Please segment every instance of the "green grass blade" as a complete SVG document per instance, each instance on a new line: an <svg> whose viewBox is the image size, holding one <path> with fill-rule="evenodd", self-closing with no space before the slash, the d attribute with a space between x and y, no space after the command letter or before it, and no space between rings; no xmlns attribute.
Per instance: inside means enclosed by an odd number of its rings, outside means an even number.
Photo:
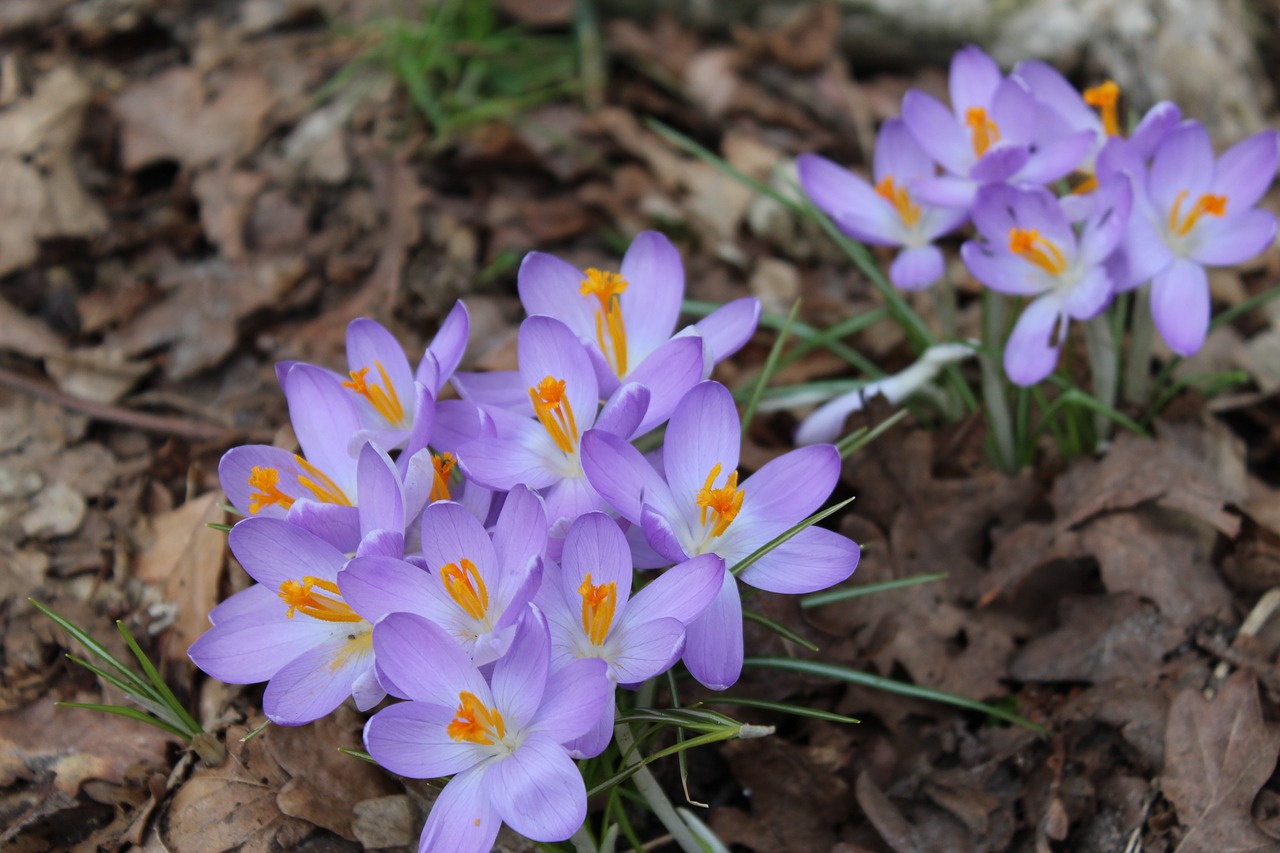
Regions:
<svg viewBox="0 0 1280 853"><path fill-rule="evenodd" d="M736 576L767 554L809 527L821 521L842 509L851 503L856 497L851 497L833 506L812 515L768 542L746 557L732 568L731 572Z"/></svg>
<svg viewBox="0 0 1280 853"><path fill-rule="evenodd" d="M800 599L800 607L806 609L841 602L865 596L945 580L949 573L941 572L843 588L831 589L805 596Z"/></svg>
<svg viewBox="0 0 1280 853"><path fill-rule="evenodd" d="M761 373L756 382L752 393L746 405L741 422L741 433L744 437L748 432L757 410L763 393L768 383L777 370L780 356L789 334L791 326L797 315L802 303L798 298L793 305L786 322L780 331L769 353Z"/></svg>
<svg viewBox="0 0 1280 853"><path fill-rule="evenodd" d="M28 601L84 646L96 657L102 660L123 677L123 679L136 685L135 691L142 693L150 692L148 686L134 671L114 657L108 649L83 630L37 600L28 598Z"/></svg>
<svg viewBox="0 0 1280 853"><path fill-rule="evenodd" d="M178 700L161 675L142 650L123 621L117 621L117 627L150 680L160 698L170 707L185 726L189 727L189 738L204 733L203 729Z"/></svg>
<svg viewBox="0 0 1280 853"><path fill-rule="evenodd" d="M132 719L162 730L181 738L185 742L189 742L190 738L186 733L174 726L140 710L125 706L67 702L54 702L55 706L59 707L76 708L102 712Z"/></svg>
<svg viewBox="0 0 1280 853"><path fill-rule="evenodd" d="M706 700L701 704L721 704L753 708L832 722L848 724L859 724L861 720L832 712L792 704L747 697L725 696L718 695L711 699Z"/></svg>
<svg viewBox="0 0 1280 853"><path fill-rule="evenodd" d="M377 765L377 762L367 752L355 749L341 747L337 749L339 752L366 762Z"/></svg>
<svg viewBox="0 0 1280 853"><path fill-rule="evenodd" d="M902 409L892 415L876 426L868 430L864 428L853 432L839 441L836 446L842 459L846 458L869 445L894 426L910 415L909 409Z"/></svg>
<svg viewBox="0 0 1280 853"><path fill-rule="evenodd" d="M786 625L759 612L743 609L743 615L744 619L761 625L784 639L798 644L812 652L819 652L819 647L811 641L802 636Z"/></svg>
<svg viewBox="0 0 1280 853"><path fill-rule="evenodd" d="M603 782L588 790L588 798L608 790L632 776L642 767L685 750L736 738L738 734L722 730L694 737L643 758L635 764L621 770Z"/></svg>
<svg viewBox="0 0 1280 853"><path fill-rule="evenodd" d="M837 680L913 698L923 699L983 713L1001 720L1018 725L1043 735L1049 734L1045 728L1024 718L998 707L935 689L914 685L836 665L796 659L771 657L747 657L743 665L767 669L778 669Z"/></svg>
<svg viewBox="0 0 1280 853"><path fill-rule="evenodd" d="M99 667L89 662L68 654L67 658L121 690L129 700L141 706L151 713L170 724L179 727L182 721L176 718L172 711L162 699L150 693L140 694L130 685Z"/></svg>

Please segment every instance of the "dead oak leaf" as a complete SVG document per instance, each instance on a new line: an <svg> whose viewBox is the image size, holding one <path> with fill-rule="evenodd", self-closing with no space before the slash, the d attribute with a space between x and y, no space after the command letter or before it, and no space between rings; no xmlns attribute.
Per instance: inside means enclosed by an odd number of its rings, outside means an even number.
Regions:
<svg viewBox="0 0 1280 853"><path fill-rule="evenodd" d="M1166 764L1160 782L1166 797L1176 806L1180 818L1188 831L1174 853L1243 853L1275 849L1275 841L1258 828L1251 814L1253 800L1274 769L1280 745L1280 729L1264 722L1254 675L1240 670L1224 682L1215 700L1208 701L1195 689L1185 689L1173 699L1165 735Z"/></svg>

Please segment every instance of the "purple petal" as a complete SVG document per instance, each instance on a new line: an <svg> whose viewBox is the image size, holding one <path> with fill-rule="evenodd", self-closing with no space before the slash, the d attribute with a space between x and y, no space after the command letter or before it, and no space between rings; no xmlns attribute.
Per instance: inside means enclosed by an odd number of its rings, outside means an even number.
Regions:
<svg viewBox="0 0 1280 853"><path fill-rule="evenodd" d="M543 503L536 493L524 486L517 486L508 493L494 528L493 543L498 564L512 569L525 567L542 554L546 546L548 521Z"/></svg>
<svg viewBox="0 0 1280 853"><path fill-rule="evenodd" d="M1171 263L1174 257L1159 229L1151 220L1144 206L1143 210L1135 209L1131 214L1122 242L1107 262L1108 270L1118 290L1128 290L1145 283Z"/></svg>
<svg viewBox="0 0 1280 853"><path fill-rule="evenodd" d="M425 571L398 558L382 556L358 556L350 561L336 579L344 601L366 620L375 623L391 612L412 612L436 621L450 611L441 600L442 596L433 593L431 588L439 585L439 581Z"/></svg>
<svg viewBox="0 0 1280 853"><path fill-rule="evenodd" d="M208 614L210 624L215 625L233 620L243 616L250 616L265 622L272 614L279 616L281 605L278 589L271 588L261 584L254 584L236 593L214 607Z"/></svg>
<svg viewBox="0 0 1280 853"><path fill-rule="evenodd" d="M969 141L969 136L954 114L935 98L917 90L909 90L904 97L902 107L902 117L914 138L932 159L941 164L947 171L957 175L967 175L971 166L976 159Z"/></svg>
<svg viewBox="0 0 1280 853"><path fill-rule="evenodd" d="M988 108L1003 77L999 68L991 57L974 45L968 45L955 53L950 64L949 92L954 112L958 115L973 106Z"/></svg>
<svg viewBox="0 0 1280 853"><path fill-rule="evenodd" d="M688 625L683 659L693 677L709 689L722 690L734 685L740 675L744 657L741 601L734 576L726 571L720 591L704 613Z"/></svg>
<svg viewBox="0 0 1280 853"><path fill-rule="evenodd" d="M373 646L380 667L394 684L411 699L430 703L456 707L461 691L470 692L488 707L493 706L490 688L462 647L439 626L423 617L407 613L392 613L377 623L373 630Z"/></svg>
<svg viewBox="0 0 1280 853"><path fill-rule="evenodd" d="M517 749L504 759L487 767L486 788L499 815L515 831L535 841L561 841L570 837L582 824L586 816L586 789L580 772L563 747L544 736L535 734L528 737Z"/></svg>
<svg viewBox="0 0 1280 853"><path fill-rule="evenodd" d="M480 522L463 507L456 503L443 501L427 506L423 512L422 533L422 553L431 569L436 572L448 564L460 565L464 559L472 562L482 578L497 579L499 566L493 544Z"/></svg>
<svg viewBox="0 0 1280 853"><path fill-rule="evenodd" d="M666 559L667 563L681 562L689 558L674 525L680 523L681 519L662 514L646 503L642 510L641 526L645 540L654 551Z"/></svg>
<svg viewBox="0 0 1280 853"><path fill-rule="evenodd" d="M404 556L405 537L403 533L397 530L376 529L370 531L363 536L356 550L356 556L379 556L397 558Z"/></svg>
<svg viewBox="0 0 1280 853"><path fill-rule="evenodd" d="M1263 131L1243 140L1224 152L1215 165L1212 192L1228 196L1228 214L1234 216L1257 203L1270 187L1275 177L1279 157L1278 142L1280 138L1275 131Z"/></svg>
<svg viewBox="0 0 1280 853"><path fill-rule="evenodd" d="M741 442L740 420L731 392L718 382L708 381L699 384L683 398L671 417L664 443L664 465L667 482L678 506L687 511L693 510L697 493L702 489L715 465L721 467L715 480L717 486L737 469Z"/></svg>
<svg viewBox="0 0 1280 853"><path fill-rule="evenodd" d="M543 489L558 481L559 477L549 466L548 457L551 449L541 446L550 442L541 424L525 419L519 428L521 435L505 439L487 438L467 443L457 450L458 463L467 478L491 489L505 491L520 483L534 489Z"/></svg>
<svg viewBox="0 0 1280 853"><path fill-rule="evenodd" d="M1025 145L1002 140L991 146L970 170L969 175L971 179L980 183L987 183L1003 181L1015 174L1029 162L1030 153Z"/></svg>
<svg viewBox="0 0 1280 853"><path fill-rule="evenodd" d="M738 352L751 338L757 329L762 309L759 299L752 297L744 297L725 304L695 324L694 328L708 345L711 351L713 363L718 363Z"/></svg>
<svg viewBox="0 0 1280 853"><path fill-rule="evenodd" d="M666 671L679 660L685 644L685 625L679 620L672 618L660 618L632 625L620 626L611 640L617 644L619 651L613 662L613 669L619 683L628 685L639 684Z"/></svg>
<svg viewBox="0 0 1280 853"><path fill-rule="evenodd" d="M1020 316L1006 345L1004 360L1005 371L1011 381L1021 386L1033 385L1045 378L1052 372L1057 363L1061 345L1066 336L1067 321L1062 312L1062 300L1050 294L1033 300Z"/></svg>
<svg viewBox="0 0 1280 853"><path fill-rule="evenodd" d="M1017 188L1002 184L985 187L979 192L972 213L974 224L985 238L996 245L1007 246L1012 228L1035 229L1045 238L1053 241L1063 248L1075 243L1074 230L1054 195L1041 187Z"/></svg>
<svg viewBox="0 0 1280 853"><path fill-rule="evenodd" d="M456 714L456 706L410 701L390 706L371 717L364 727L364 742L369 753L382 767L400 776L417 779L437 778L462 772L476 765L484 756L473 742L454 740L446 731Z"/></svg>
<svg viewBox="0 0 1280 853"><path fill-rule="evenodd" d="M611 699L604 703L603 709L590 729L584 734L562 743L572 758L579 759L595 757L603 753L613 739L615 719L615 703ZM610 683L610 694L614 692Z"/></svg>
<svg viewBox="0 0 1280 853"><path fill-rule="evenodd" d="M643 419L633 433L637 435L645 433L666 421L688 392L703 379L705 373L703 343L699 337L686 336L672 339L656 349L628 375L629 381L645 385L650 392L649 403Z"/></svg>
<svg viewBox="0 0 1280 853"><path fill-rule="evenodd" d="M374 666L369 667L358 676L352 686L352 697L358 710L362 712L369 712L387 698L388 694L379 681L375 662Z"/></svg>
<svg viewBox="0 0 1280 853"><path fill-rule="evenodd" d="M926 204L966 212L974 203L975 197L980 185L967 177L943 176L936 178L919 180L911 186L911 195Z"/></svg>
<svg viewBox="0 0 1280 853"><path fill-rule="evenodd" d="M582 437L581 448L582 465L588 479L601 497L625 518L635 524L640 524L642 501L652 503L663 513L676 513L675 504L667 484L646 460L640 452L622 438L599 430L590 430Z"/></svg>
<svg viewBox="0 0 1280 853"><path fill-rule="evenodd" d="M595 317L598 304L595 298L581 294L581 286L586 277L583 271L554 256L539 252L531 252L523 259L518 273L517 284L521 301L527 314L551 316L563 322L581 339L596 340Z"/></svg>
<svg viewBox="0 0 1280 853"><path fill-rule="evenodd" d="M663 568L672 565L673 561L657 552L646 540L642 524L631 524L625 521L629 526L626 535L629 546L631 550L633 566L637 569Z"/></svg>
<svg viewBox="0 0 1280 853"><path fill-rule="evenodd" d="M635 435L645 416L650 404L650 390L644 385L632 381L618 388L604 405L596 422L596 428L627 438Z"/></svg>
<svg viewBox="0 0 1280 853"><path fill-rule="evenodd" d="M1208 331L1210 311L1210 294L1207 276L1203 267L1193 261L1177 258L1164 270L1155 276L1152 282L1151 307L1155 324L1163 339L1175 353L1185 357L1193 356L1202 347Z"/></svg>
<svg viewBox="0 0 1280 853"><path fill-rule="evenodd" d="M426 352L434 357L434 382L428 385L421 376L417 380L424 383L435 395L439 394L444 382L454 374L464 354L468 342L470 327L469 314L464 303L459 299L442 322Z"/></svg>
<svg viewBox="0 0 1280 853"><path fill-rule="evenodd" d="M843 230L858 239L879 245L899 245L904 235L901 219L891 204L881 196L862 178L819 155L803 154L797 160L797 170L802 188L816 206L832 217Z"/></svg>
<svg viewBox="0 0 1280 853"><path fill-rule="evenodd" d="M1103 267L1090 267L1083 272L1081 277L1063 297L1062 307L1066 314L1075 320L1083 321L1093 318L1107 307L1111 302L1115 292L1110 276Z"/></svg>
<svg viewBox="0 0 1280 853"><path fill-rule="evenodd" d="M1019 78L1011 77L1001 81L991 96L990 116L998 128L1001 141L1011 143L1024 148L1036 139L1038 114L1040 108L1026 83ZM970 174L977 178L976 170Z"/></svg>
<svg viewBox="0 0 1280 853"><path fill-rule="evenodd" d="M1166 136L1181 121L1181 110L1177 105L1167 101L1162 101L1151 107L1130 136L1129 141L1137 155L1143 159L1149 158Z"/></svg>
<svg viewBox="0 0 1280 853"><path fill-rule="evenodd" d="M849 415L864 408L867 398L874 397L877 387L864 386L837 397L824 404L803 420L796 430L795 444L799 447L835 442L841 435L846 421ZM877 382L870 385L877 386Z"/></svg>
<svg viewBox="0 0 1280 853"><path fill-rule="evenodd" d="M451 381L454 387L463 399L481 405L489 406L525 414L529 404L528 388L518 371L492 371L481 373L458 372L454 374Z"/></svg>
<svg viewBox="0 0 1280 853"><path fill-rule="evenodd" d="M680 255L667 237L659 232L645 231L635 237L622 260L620 272L629 285L618 297L625 323L629 362L636 365L670 338L676 326L685 290L684 270ZM632 381L642 381L629 374Z"/></svg>
<svg viewBox="0 0 1280 853"><path fill-rule="evenodd" d="M736 522L743 525L766 524L773 523L788 526L801 520L819 509L828 499L838 480L841 468L840 455L833 445L813 445L786 453L768 462L741 484L744 495L741 511Z"/></svg>
<svg viewBox="0 0 1280 853"><path fill-rule="evenodd" d="M696 619L714 599L721 588L725 571L724 561L715 554L703 554L681 563L664 572L634 595L628 605L624 622L638 625L655 619L674 618L686 625Z"/></svg>
<svg viewBox="0 0 1280 853"><path fill-rule="evenodd" d="M1275 216L1267 210L1252 209L1224 220L1212 218L1200 219L1195 230L1197 244L1191 256L1196 262L1209 266L1229 266L1241 263L1254 257L1269 248L1275 241L1277 225Z"/></svg>
<svg viewBox="0 0 1280 853"><path fill-rule="evenodd" d="M739 577L745 584L771 592L795 594L815 592L832 586L848 578L856 568L860 553L859 546L847 537L823 528L811 527L802 531L749 566Z"/></svg>
<svg viewBox="0 0 1280 853"><path fill-rule="evenodd" d="M304 576L309 575L333 582L348 558L330 544L283 520L264 518L251 518L236 524L228 536L230 548L243 567L254 579L272 589L277 589L287 580L299 580Z"/></svg>
<svg viewBox="0 0 1280 853"><path fill-rule="evenodd" d="M538 610L526 607L510 647L505 655L495 663L491 685L495 706L502 714L508 726L518 730L531 722L542 701L548 678L550 655L550 638L546 620Z"/></svg>
<svg viewBox="0 0 1280 853"><path fill-rule="evenodd" d="M632 579L631 554L624 535L614 520L600 512L591 512L576 519L570 526L565 540L562 564L562 585L567 601L574 598L586 575L590 574L592 585L602 586L612 583L616 584L617 606L614 615L615 624L624 614L631 589Z"/></svg>
<svg viewBox="0 0 1280 853"><path fill-rule="evenodd" d="M878 134L874 154L873 174L877 184L887 178L893 178L896 184L908 184L911 180L922 177L933 177L936 171L933 161L919 144L901 118L890 118L883 123Z"/></svg>
<svg viewBox="0 0 1280 853"><path fill-rule="evenodd" d="M1094 207L1084 223L1079 242L1080 250L1080 262L1085 265L1101 264L1110 256L1126 233L1133 201L1130 181L1123 176L1116 176L1106 181L1094 193Z"/></svg>
<svg viewBox="0 0 1280 853"><path fill-rule="evenodd" d="M305 458L335 481L344 491L354 487L355 459L348 451L349 438L363 426L358 411L350 394L332 375L321 369L305 364L295 364L289 372L284 387L292 425ZM354 500L354 493L348 493L347 498Z"/></svg>
<svg viewBox="0 0 1280 853"><path fill-rule="evenodd" d="M316 646L286 664L269 681L263 696L263 711L270 720L279 725L299 725L314 721L336 709L351 693L356 679L373 666L373 653L366 630L359 633L345 634Z"/></svg>
<svg viewBox="0 0 1280 853"><path fill-rule="evenodd" d="M551 525L550 535L552 539L562 540L569 524L578 517L586 513L606 509L606 501L593 487L584 475L564 479L550 487L544 494L548 518Z"/></svg>
<svg viewBox="0 0 1280 853"><path fill-rule="evenodd" d="M518 333L518 355L521 379L527 388L535 388L546 376L565 382L565 400L572 410L579 431L586 431L594 422L598 405L598 385L591 361L578 338L564 323L547 316L531 316L522 323Z"/></svg>
<svg viewBox="0 0 1280 853"><path fill-rule="evenodd" d="M344 627L303 616L296 616L291 620L285 618L286 606L277 598L274 619L268 622L260 612L247 613L234 618L222 619L194 642L188 652L189 657L202 670L218 680L232 684L251 684L269 680L284 666L309 650L339 635ZM242 597L245 592L264 587L256 586L237 594Z"/></svg>
<svg viewBox="0 0 1280 853"><path fill-rule="evenodd" d="M487 767L480 767L459 774L449 781L432 806L419 843L418 853L490 853L501 826L501 818L492 803L488 791Z"/></svg>
<svg viewBox="0 0 1280 853"><path fill-rule="evenodd" d="M443 400L436 403L435 412L436 421L431 439L432 447L441 452L451 452L456 454L461 446L478 438L489 438L497 436L494 417L473 403L465 400ZM522 414L512 419L526 420Z"/></svg>
<svg viewBox="0 0 1280 853"><path fill-rule="evenodd" d="M414 390L414 376L403 349L390 332L378 323L368 318L358 318L349 323L346 334L347 357L350 371L354 373L367 368L366 381L370 384L382 385L380 370L386 372L391 387L382 389L390 396L393 391L403 407L411 406L416 398ZM349 398L353 400L362 413L367 424L389 423L364 396L347 389ZM390 425L403 430L411 423L413 412L406 408L404 418Z"/></svg>
<svg viewBox="0 0 1280 853"><path fill-rule="evenodd" d="M404 503L401 483L394 464L386 453L372 444L366 444L360 452L357 471L358 490L360 495L359 515L362 538L373 530L403 530L405 521Z"/></svg>
<svg viewBox="0 0 1280 853"><path fill-rule="evenodd" d="M1190 204L1210 189L1214 174L1214 153L1207 131L1197 122L1184 122L1169 132L1155 152L1151 170L1148 190L1153 201L1162 212L1170 211L1180 193L1185 191Z"/></svg>
<svg viewBox="0 0 1280 853"><path fill-rule="evenodd" d="M1099 117L1084 101L1081 95L1057 69L1039 60L1020 61L1012 73L1026 82L1036 98L1058 114L1074 130L1091 130L1100 138L1103 134L1103 128Z"/></svg>
<svg viewBox="0 0 1280 853"><path fill-rule="evenodd" d="M1023 168L1014 174L1014 179L1020 182L1039 185L1050 183L1066 176L1079 166L1088 156L1092 149L1095 137L1088 131L1082 131L1071 135L1047 141L1034 153Z"/></svg>
<svg viewBox="0 0 1280 853"><path fill-rule="evenodd" d="M287 511L277 503L262 506L257 513L251 513L252 496L260 490L248 484L254 467L274 469L280 474L275 488L286 496L295 500L312 494L296 480L299 470L292 453L284 449L263 445L247 445L233 448L224 454L219 463L219 481L228 499L242 515L277 518L283 518Z"/></svg>
<svg viewBox="0 0 1280 853"><path fill-rule="evenodd" d="M606 707L612 707L613 686L608 677L606 662L595 657L574 660L549 676L543 696L544 700L527 729L531 733L536 733L556 743L566 743L579 737L588 731Z"/></svg>
<svg viewBox="0 0 1280 853"><path fill-rule="evenodd" d="M1029 264L1005 250L993 248L990 244L977 241L968 241L961 246L961 256L971 275L986 286L999 292L1012 295L1029 295L1041 293L1045 286L1041 278L1028 275Z"/></svg>
<svg viewBox="0 0 1280 853"><path fill-rule="evenodd" d="M353 551L357 548L361 538L357 507L336 505L303 499L298 501L291 507L286 516L288 524L321 540L341 552L346 553Z"/></svg>
<svg viewBox="0 0 1280 853"><path fill-rule="evenodd" d="M920 247L903 249L892 262L889 273L890 279L895 286L904 290L913 291L926 289L942 277L945 267L943 254L936 246L927 245Z"/></svg>
<svg viewBox="0 0 1280 853"><path fill-rule="evenodd" d="M413 425L404 441L404 447L397 460L397 471L403 476L409 461L414 455L426 448L432 440L436 421L436 400L431 390L424 384L415 382L416 405ZM386 447L388 442L375 442L381 447Z"/></svg>

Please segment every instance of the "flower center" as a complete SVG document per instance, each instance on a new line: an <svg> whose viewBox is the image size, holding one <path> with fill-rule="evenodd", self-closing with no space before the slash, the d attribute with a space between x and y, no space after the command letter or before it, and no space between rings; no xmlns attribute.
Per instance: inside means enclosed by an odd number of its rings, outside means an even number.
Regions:
<svg viewBox="0 0 1280 853"><path fill-rule="evenodd" d="M565 395L565 380L547 376L537 386L529 388L529 395L538 418L556 445L566 454L571 454L575 451L579 437L573 412L568 399Z"/></svg>
<svg viewBox="0 0 1280 853"><path fill-rule="evenodd" d="M584 631L592 644L599 646L603 644L609 632L616 608L617 600L617 586L615 581L593 586L591 574L587 573L577 592L582 596L582 620Z"/></svg>
<svg viewBox="0 0 1280 853"><path fill-rule="evenodd" d="M473 694L467 691L461 691L459 695L460 703L456 711L454 720L447 726L447 733L455 741L465 741L482 745L491 745L497 740L501 740L506 734L503 717L497 710L488 708Z"/></svg>
<svg viewBox="0 0 1280 853"><path fill-rule="evenodd" d="M447 564L439 571L445 590L462 609L475 619L480 620L484 618L489 604L489 599L486 585L473 562L465 558L460 561L461 567L454 563Z"/></svg>
<svg viewBox="0 0 1280 853"><path fill-rule="evenodd" d="M718 489L712 487L722 468L718 462L712 468L701 490L697 493L696 502L701 509L700 521L705 530L710 522L709 536L716 537L722 535L739 513L744 499L744 493L737 485L738 473L735 469L728 477L724 486Z"/></svg>
<svg viewBox="0 0 1280 853"><path fill-rule="evenodd" d="M456 460L453 454L447 452L439 455L431 455L434 472L432 488L429 497L430 502L445 501L451 500L451 494L449 484L450 478L456 464Z"/></svg>
<svg viewBox="0 0 1280 853"><path fill-rule="evenodd" d="M875 186L875 191L893 205L906 227L912 227L920 220L921 210L919 206L913 203L907 189L904 185L897 185L892 176L887 176Z"/></svg>
<svg viewBox="0 0 1280 853"><path fill-rule="evenodd" d="M365 398L381 416L394 426L400 426L406 414L396 391L380 361L375 361L382 385L376 383L370 384L365 380L370 368L366 366L358 370L350 371L350 381L342 382L343 386L349 388L356 394Z"/></svg>
<svg viewBox="0 0 1280 853"><path fill-rule="evenodd" d="M1209 215L1219 217L1225 216L1227 200L1226 195L1203 194L1199 197L1194 206L1186 213L1185 217L1181 217L1181 207L1188 194L1188 190L1183 190L1177 196L1169 215L1168 226L1171 233L1177 236L1184 236L1188 234L1202 215Z"/></svg>
<svg viewBox="0 0 1280 853"><path fill-rule="evenodd" d="M1098 109L1105 133L1109 136L1121 135L1118 118L1118 103L1120 92L1118 85L1110 79L1101 84L1084 90L1083 97L1085 103Z"/></svg>
<svg viewBox="0 0 1280 853"><path fill-rule="evenodd" d="M1061 250L1051 241L1040 236L1038 230L1013 228L1009 233L1009 247L1011 252L1043 269L1052 275L1059 275L1067 269L1067 262Z"/></svg>
<svg viewBox="0 0 1280 853"><path fill-rule="evenodd" d="M971 107L966 110L965 125L970 128L971 136L971 143L976 157L982 157L992 145L1000 139L1000 134L997 124L989 118L984 107Z"/></svg>
<svg viewBox="0 0 1280 853"><path fill-rule="evenodd" d="M304 576L301 581L287 580L280 585L279 596L288 606L287 618L293 618L296 611L323 621L353 623L363 620L342 600L338 586L333 582L311 576ZM316 588L334 596L316 593Z"/></svg>
<svg viewBox="0 0 1280 853"><path fill-rule="evenodd" d="M596 297L601 305L596 313L597 339L602 353L615 374L622 378L627 372L627 341L619 295L627 289L629 283L619 274L591 268L586 270L586 278L581 282L580 292L584 295Z"/></svg>
<svg viewBox="0 0 1280 853"><path fill-rule="evenodd" d="M281 491L278 486L280 476L277 468L253 466L247 483L257 491L250 496L250 514L254 515L267 506L278 505L287 511L297 499ZM299 484L309 489L319 502L346 506L353 505L342 489L322 471L298 455L293 458L307 475L297 477Z"/></svg>

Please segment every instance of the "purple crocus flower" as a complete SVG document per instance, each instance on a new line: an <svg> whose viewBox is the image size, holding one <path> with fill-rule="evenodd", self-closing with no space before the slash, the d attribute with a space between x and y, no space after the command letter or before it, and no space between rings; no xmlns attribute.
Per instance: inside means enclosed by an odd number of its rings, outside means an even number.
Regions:
<svg viewBox="0 0 1280 853"><path fill-rule="evenodd" d="M1015 325L1004 352L1004 370L1014 383L1025 386L1039 382L1054 370L1070 319L1087 320L1102 311L1112 298L1114 286L1104 265L1123 236L1131 205L1129 182L1117 176L1096 190L1096 202L1078 236L1056 197L1042 188L1019 189L999 184L983 188L973 209L973 218L982 240L965 242L961 254L969 270L978 280L994 290L1011 295L1034 297Z"/></svg>
<svg viewBox="0 0 1280 853"><path fill-rule="evenodd" d="M624 519L639 527L644 539L632 535L633 557L638 568L680 563L703 554L717 554L731 567L818 509L834 490L840 471L840 456L833 445L816 445L795 450L770 461L738 485L740 421L730 392L717 382L703 382L681 400L667 427L663 456L664 477L636 449L618 436L596 429L583 437L583 466L593 486ZM805 593L822 589L846 579L855 570L859 555L858 544L830 530L811 526L752 564L739 575L746 584L772 592ZM727 689L740 675L743 657L741 604L733 574L726 573L717 597L703 614L688 625L684 661L696 679L712 689Z"/></svg>
<svg viewBox="0 0 1280 853"><path fill-rule="evenodd" d="M671 568L630 598L633 571L630 548L617 522L602 513L594 512L578 517L569 528L559 572L550 568L535 601L547 617L551 633L553 669L577 659L596 658L606 661L611 684L636 685L666 671L678 660L684 648L686 625L702 613L723 587L724 561L713 554L702 555ZM591 731L568 745L574 757L590 757L601 754L611 740L614 721L614 702L608 701Z"/></svg>
<svg viewBox="0 0 1280 853"><path fill-rule="evenodd" d="M412 701L394 705L375 714L366 725L363 739L372 758L390 771L409 778L452 777L433 805L420 840L419 853L488 853L503 822L530 839L548 842L568 839L582 824L586 815L586 789L581 775L563 744L583 735L600 715L610 693L605 664L598 660L577 660L554 672L550 670L550 642L546 620L532 607L522 620L510 653L496 663L489 683L458 645L437 625L416 615L395 612L376 624L372 640L381 667Z"/></svg>
<svg viewBox="0 0 1280 853"><path fill-rule="evenodd" d="M1199 351L1208 332L1211 305L1206 267L1236 265L1258 254L1274 242L1277 226L1275 215L1254 206L1270 186L1277 170L1278 135L1267 130L1239 142L1216 159L1207 131L1198 122L1184 122L1170 132L1156 149L1150 170L1135 166L1130 172L1135 188L1135 209L1120 251L1112 267L1120 289L1131 289L1151 280L1151 309L1156 328L1173 351L1186 357Z"/></svg>
<svg viewBox="0 0 1280 853"><path fill-rule="evenodd" d="M967 209L933 205L914 199L911 188L919 180L936 176L934 163L915 140L901 119L891 119L882 124L875 149L873 172L874 186L859 176L818 155L804 154L797 161L801 185L817 206L832 217L843 232L865 243L903 247L890 266L889 276L894 285L905 290L925 289L942 277L945 258L932 241L960 226L967 217Z"/></svg>
<svg viewBox="0 0 1280 853"><path fill-rule="evenodd" d="M212 627L191 645L189 657L201 670L222 681L238 685L268 681L262 702L268 719L280 725L300 725L324 717L353 694L362 711L374 706L385 696L375 677L370 624L345 601L336 584L347 557L329 543L280 518L250 518L236 525L228 536L232 552L257 584L237 593L210 612Z"/></svg>
<svg viewBox="0 0 1280 853"><path fill-rule="evenodd" d="M539 498L523 486L512 489L497 520L492 539L471 513L454 502L431 503L422 513L422 567L394 557L374 554L354 558L337 580L343 596L355 609L375 622L391 612L417 613L440 625L478 665L489 663L507 653L520 617L538 589L542 573L542 555L547 543L547 521Z"/></svg>
<svg viewBox="0 0 1280 853"><path fill-rule="evenodd" d="M913 195L936 204L968 209L981 185L998 182L1040 185L1065 177L1085 159L1092 143L1092 134L1087 131L1074 132L1050 109L1036 101L1026 83L1015 77L1004 77L993 59L973 45L956 52L950 67L950 109L931 96L916 90L908 91L903 102L903 119L920 146L950 174L946 176L922 180L914 187Z"/></svg>

